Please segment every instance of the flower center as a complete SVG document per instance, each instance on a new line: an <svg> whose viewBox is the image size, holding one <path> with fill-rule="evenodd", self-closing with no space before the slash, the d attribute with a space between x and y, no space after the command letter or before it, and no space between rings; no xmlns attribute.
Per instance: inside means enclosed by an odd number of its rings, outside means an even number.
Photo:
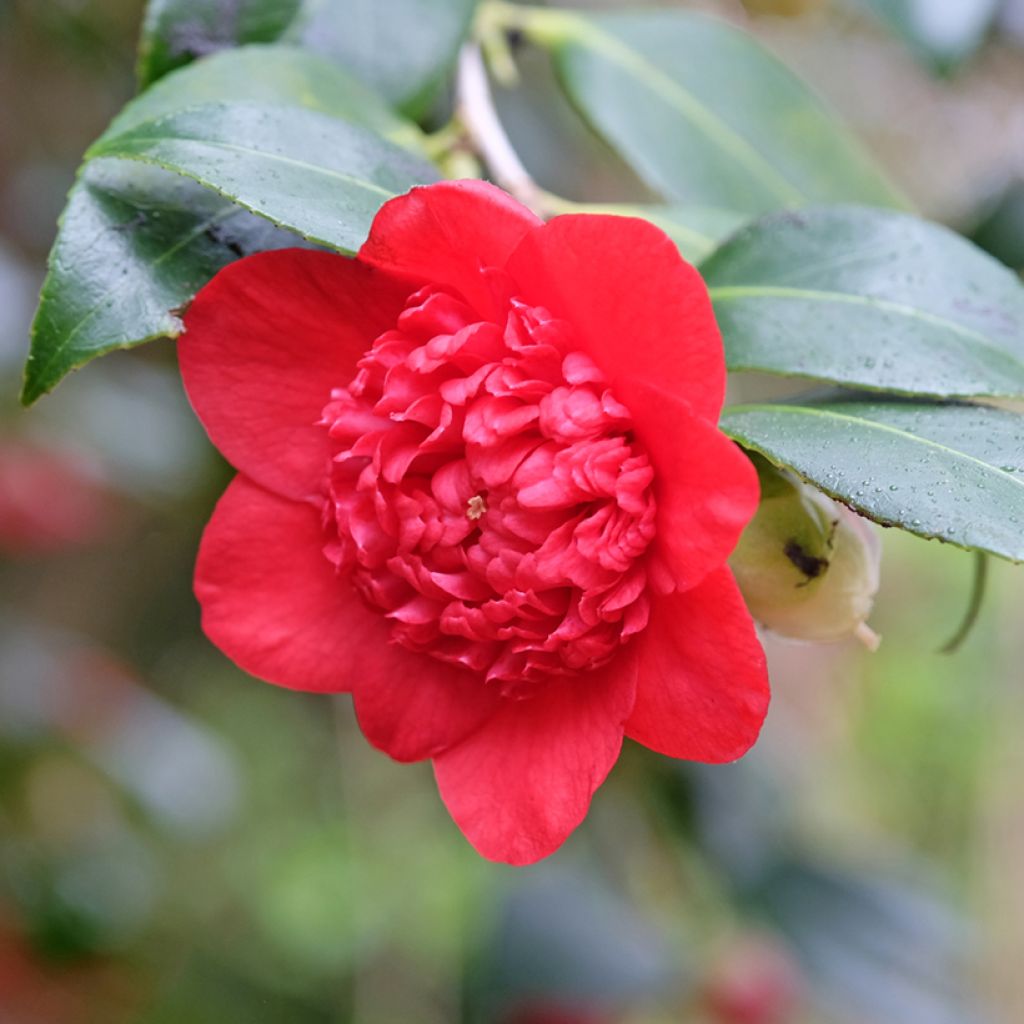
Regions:
<svg viewBox="0 0 1024 1024"><path fill-rule="evenodd" d="M511 299L505 323L484 322L457 297L431 285L412 296L394 328L377 338L348 387L333 389L321 421L333 442L325 512L326 556L348 576L369 605L389 617L394 642L482 674L509 694L524 695L543 679L598 668L648 622L646 553L655 531L654 475L645 452L633 439L630 412L615 399L592 360L575 349L570 327L542 309Z"/></svg>

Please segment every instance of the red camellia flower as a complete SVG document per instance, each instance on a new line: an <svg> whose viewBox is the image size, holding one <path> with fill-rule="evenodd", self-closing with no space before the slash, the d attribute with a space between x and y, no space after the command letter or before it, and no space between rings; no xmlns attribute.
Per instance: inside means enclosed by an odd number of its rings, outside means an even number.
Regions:
<svg viewBox="0 0 1024 1024"><path fill-rule="evenodd" d="M466 180L418 188L383 205L357 258L304 250L271 251L229 265L200 293L186 314L179 358L188 395L214 443L240 472L219 503L202 541L195 577L206 634L243 669L281 686L323 692L351 692L360 726L369 741L401 762L432 758L442 800L471 843L488 858L522 865L551 853L579 823L618 755L624 734L668 756L712 762L734 760L755 741L769 701L763 653L726 561L759 499L752 463L715 427L726 385L723 352L705 286L664 234L644 220L575 214L543 223L499 189Z"/></svg>

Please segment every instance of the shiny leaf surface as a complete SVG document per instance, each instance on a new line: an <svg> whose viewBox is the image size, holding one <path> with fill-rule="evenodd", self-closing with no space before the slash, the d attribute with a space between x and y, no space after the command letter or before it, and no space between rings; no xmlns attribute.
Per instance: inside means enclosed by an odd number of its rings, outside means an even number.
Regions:
<svg viewBox="0 0 1024 1024"><path fill-rule="evenodd" d="M100 354L178 332L180 325L174 313L221 267L247 253L298 242L212 192L155 166L108 159L87 163L72 190L50 258L49 270L33 329L31 353L26 367L23 400L30 403L53 388L65 374ZM151 122L209 101L257 101L291 105L292 110L317 112L359 126L411 147L420 138L416 129L393 113L367 89L328 62L294 48L261 46L225 51L168 75L132 102L116 118L98 145L141 129Z"/></svg>
<svg viewBox="0 0 1024 1024"><path fill-rule="evenodd" d="M529 35L552 48L564 88L590 122L649 185L671 201L722 207L750 214L811 202L856 201L879 205L902 205L901 198L868 156L805 85L749 36L719 21L678 11L598 15L537 11L525 23Z"/></svg>
<svg viewBox="0 0 1024 1024"><path fill-rule="evenodd" d="M316 243L353 253L365 238L376 210L390 197L438 177L432 165L363 128L320 113L291 107L236 103L203 105L175 113L104 139L87 154L93 159L112 157L157 166L192 179L237 204Z"/></svg>
<svg viewBox="0 0 1024 1024"><path fill-rule="evenodd" d="M148 0L140 38L137 71L140 87L144 88L174 69L219 50L247 43L271 42L277 39L293 20L302 0L173 0Z"/></svg>
<svg viewBox="0 0 1024 1024"><path fill-rule="evenodd" d="M173 311L187 300L221 268L240 256L265 249L297 244L295 238L187 180L154 168L144 168L118 161L89 164L72 191L50 259L50 268L33 328L33 346L26 368L23 401L32 402L56 385L67 372L106 352L177 333L181 326Z"/></svg>
<svg viewBox="0 0 1024 1024"><path fill-rule="evenodd" d="M287 37L318 53L337 61L398 108L412 115L421 114L453 64L460 44L467 33L477 0L307 0Z"/></svg>
<svg viewBox="0 0 1024 1024"><path fill-rule="evenodd" d="M908 215L854 207L835 207L774 214L742 229L701 265L723 334L729 368L817 378L856 387L930 396L1024 396L1024 288L1018 278L994 259L949 230Z"/></svg>

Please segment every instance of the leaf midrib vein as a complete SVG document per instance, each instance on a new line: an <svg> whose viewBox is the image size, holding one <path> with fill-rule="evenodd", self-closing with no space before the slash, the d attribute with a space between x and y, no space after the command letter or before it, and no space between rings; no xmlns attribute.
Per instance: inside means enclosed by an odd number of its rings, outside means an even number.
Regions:
<svg viewBox="0 0 1024 1024"><path fill-rule="evenodd" d="M328 168L265 150L226 142L222 140L208 139L182 134L176 134L156 138L153 142L182 142L260 157L275 162L294 167L326 177L343 181L357 188L392 198L394 193L370 181ZM169 170L190 177L199 182L212 181L207 176L187 170L178 163L165 156L161 157L156 154L156 147L140 146L139 150L116 150L109 152L98 151L93 155L108 157L159 162ZM142 139L143 144L150 140Z"/></svg>
<svg viewBox="0 0 1024 1024"><path fill-rule="evenodd" d="M827 409L819 409L806 406L780 405L776 406L752 404L729 407L723 413L723 418L731 414L739 414L753 412L764 412L779 413L783 415L809 415L829 419L842 420L884 432L895 434L903 439L937 449L956 459L975 464L980 467L987 473L993 474L1024 490L1024 481L981 459L941 443L897 427L864 417L860 417Z"/></svg>
<svg viewBox="0 0 1024 1024"><path fill-rule="evenodd" d="M589 39L594 50L603 52L611 60L617 63L663 98L685 118L699 128L719 146L744 163L749 169L765 175L765 183L786 203L802 202L805 198L804 193L777 170L757 148L720 118L692 93L654 65L644 60L641 54L595 25L592 21L584 21L585 29L579 33L579 39Z"/></svg>
<svg viewBox="0 0 1024 1024"><path fill-rule="evenodd" d="M820 289L806 289L769 285L709 286L709 295L714 303L746 298L786 298L810 301L864 306L914 319L948 330L983 346L988 350L998 352L1024 370L1024 362L1013 353L994 343L990 337L961 323L910 305L882 298Z"/></svg>

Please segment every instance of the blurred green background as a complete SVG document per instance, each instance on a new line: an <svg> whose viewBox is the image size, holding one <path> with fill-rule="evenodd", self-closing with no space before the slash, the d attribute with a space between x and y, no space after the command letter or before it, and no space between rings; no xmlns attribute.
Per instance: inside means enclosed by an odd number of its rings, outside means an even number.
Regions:
<svg viewBox="0 0 1024 1024"><path fill-rule="evenodd" d="M0 0L0 847L0 1024L839 1024L1013 1024L1024 1017L1024 628L1024 570L995 563L981 620L956 654L939 655L968 603L972 556L889 531L873 627L885 638L879 652L768 641L776 699L761 743L741 764L716 769L671 762L630 744L584 825L549 862L516 871L479 860L443 812L428 765L397 766L362 742L346 701L283 692L244 677L203 639L190 589L192 562L203 523L228 475L187 409L168 342L113 356L75 375L29 413L15 403L29 324L56 218L82 151L133 91L132 62L142 0ZM940 0L953 24L914 21L915 5L872 0L725 0L701 5L747 26L833 102L927 215L957 226L1018 269L1024 260L1024 4ZM553 95L543 60L524 52L525 88L501 97L502 113L542 185L577 199L627 199L642 190Z"/></svg>

